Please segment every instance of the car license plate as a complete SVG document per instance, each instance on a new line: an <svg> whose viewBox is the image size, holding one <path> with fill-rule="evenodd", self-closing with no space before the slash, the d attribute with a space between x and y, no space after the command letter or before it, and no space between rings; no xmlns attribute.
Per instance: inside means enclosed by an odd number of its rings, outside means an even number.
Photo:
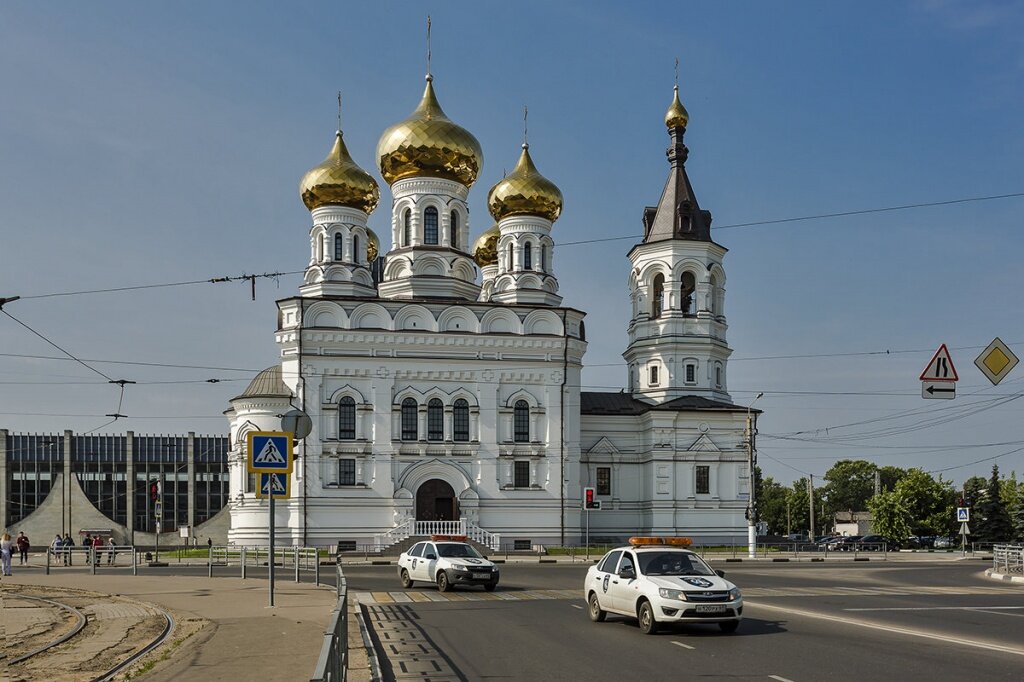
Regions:
<svg viewBox="0 0 1024 682"><path fill-rule="evenodd" d="M698 613L720 613L725 611L726 609L725 605L717 604L704 604L702 605L696 605L694 610Z"/></svg>
<svg viewBox="0 0 1024 682"><path fill-rule="evenodd" d="M486 573L473 573L472 575L473 579L485 579L490 578L490 574Z"/></svg>

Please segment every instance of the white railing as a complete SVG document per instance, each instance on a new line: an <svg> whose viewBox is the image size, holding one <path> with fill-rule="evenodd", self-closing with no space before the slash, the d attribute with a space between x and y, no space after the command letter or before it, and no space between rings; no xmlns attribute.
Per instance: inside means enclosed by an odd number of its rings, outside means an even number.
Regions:
<svg viewBox="0 0 1024 682"><path fill-rule="evenodd" d="M500 534L490 532L475 525L467 523L467 529L466 534L469 539L489 547L493 551L497 552L500 547Z"/></svg>
<svg viewBox="0 0 1024 682"><path fill-rule="evenodd" d="M1024 546L1014 545L996 545L993 549L993 570L996 572L1009 575L1020 574L1024 575Z"/></svg>
<svg viewBox="0 0 1024 682"><path fill-rule="evenodd" d="M457 521L415 521L415 535L419 536L440 535L466 535L466 519L461 519Z"/></svg>
<svg viewBox="0 0 1024 682"><path fill-rule="evenodd" d="M414 520L408 518L405 522L381 534L375 535L375 544L379 547L389 547L403 541L414 534L413 529Z"/></svg>

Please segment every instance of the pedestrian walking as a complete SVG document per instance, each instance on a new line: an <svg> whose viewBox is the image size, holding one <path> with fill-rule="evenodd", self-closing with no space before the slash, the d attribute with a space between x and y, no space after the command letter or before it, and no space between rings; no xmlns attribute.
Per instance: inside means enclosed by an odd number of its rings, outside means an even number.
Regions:
<svg viewBox="0 0 1024 682"><path fill-rule="evenodd" d="M30 542L28 537L23 532L19 532L16 542L20 557L20 565L24 565L28 563L28 554L30 547Z"/></svg>
<svg viewBox="0 0 1024 682"><path fill-rule="evenodd" d="M12 576L12 554L15 544L9 533L4 533L0 539L0 566L3 576Z"/></svg>
<svg viewBox="0 0 1024 682"><path fill-rule="evenodd" d="M54 539L51 543L50 550L53 557L53 561L56 562L61 559L63 541L60 534L56 534Z"/></svg>
<svg viewBox="0 0 1024 682"><path fill-rule="evenodd" d="M86 533L85 537L83 541L82 545L85 550L85 563L88 564L90 563L90 549L93 544L91 534Z"/></svg>
<svg viewBox="0 0 1024 682"><path fill-rule="evenodd" d="M65 566L73 566L73 551L75 544L69 533L66 533L62 541L62 548Z"/></svg>
<svg viewBox="0 0 1024 682"><path fill-rule="evenodd" d="M116 558L116 545L113 537L111 536L108 540L107 546L108 550L107 563L109 565L114 565Z"/></svg>

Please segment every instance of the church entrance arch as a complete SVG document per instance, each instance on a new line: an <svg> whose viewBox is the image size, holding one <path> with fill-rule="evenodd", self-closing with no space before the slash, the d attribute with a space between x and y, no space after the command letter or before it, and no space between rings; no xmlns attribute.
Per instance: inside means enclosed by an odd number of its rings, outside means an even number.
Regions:
<svg viewBox="0 0 1024 682"><path fill-rule="evenodd" d="M434 478L426 481L418 487L416 494L416 521L436 521L440 520L457 521L460 517L459 501L452 486L446 481Z"/></svg>

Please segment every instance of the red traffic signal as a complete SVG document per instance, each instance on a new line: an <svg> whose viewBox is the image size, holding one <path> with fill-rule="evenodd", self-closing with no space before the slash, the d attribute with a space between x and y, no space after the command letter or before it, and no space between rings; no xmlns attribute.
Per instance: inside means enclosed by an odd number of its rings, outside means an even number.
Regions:
<svg viewBox="0 0 1024 682"><path fill-rule="evenodd" d="M154 480L151 481L149 486L150 492L151 501L155 502L159 499L160 493L160 486L158 481Z"/></svg>
<svg viewBox="0 0 1024 682"><path fill-rule="evenodd" d="M584 509L601 509L601 502L595 499L595 489L592 487L584 487Z"/></svg>

